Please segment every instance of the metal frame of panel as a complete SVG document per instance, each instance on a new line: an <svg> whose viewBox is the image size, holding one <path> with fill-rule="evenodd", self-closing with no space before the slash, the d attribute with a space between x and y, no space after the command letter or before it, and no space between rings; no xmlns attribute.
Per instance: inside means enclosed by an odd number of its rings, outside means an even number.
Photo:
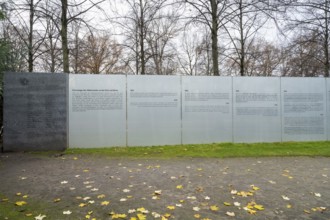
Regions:
<svg viewBox="0 0 330 220"><path fill-rule="evenodd" d="M181 96L180 85L181 83L180 76L149 76L127 76L127 132L128 146L140 146L163 145L168 145L181 144Z"/></svg>
<svg viewBox="0 0 330 220"><path fill-rule="evenodd" d="M327 94L327 102L326 100L327 106L327 140L330 140L330 78L326 78L326 82Z"/></svg>
<svg viewBox="0 0 330 220"><path fill-rule="evenodd" d="M325 82L325 78L286 78L281 78L282 113L282 141L310 141L325 140L327 139L326 128L326 122L327 106Z"/></svg>
<svg viewBox="0 0 330 220"><path fill-rule="evenodd" d="M185 144L211 143L222 142L232 142L232 77L197 76L182 76L182 143Z"/></svg>
<svg viewBox="0 0 330 220"><path fill-rule="evenodd" d="M69 145L72 149L76 147L83 148L87 148L121 146L126 146L126 76L122 75L96 75L76 74L74 75L70 75L69 82L70 87L69 92Z"/></svg>
<svg viewBox="0 0 330 220"><path fill-rule="evenodd" d="M250 77L233 77L233 118L234 142L277 142L281 141L280 93L280 78Z"/></svg>

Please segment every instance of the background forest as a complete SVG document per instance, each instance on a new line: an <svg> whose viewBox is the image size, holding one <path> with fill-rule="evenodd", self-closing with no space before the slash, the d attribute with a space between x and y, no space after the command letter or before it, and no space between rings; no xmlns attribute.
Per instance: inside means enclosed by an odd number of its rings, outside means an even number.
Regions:
<svg viewBox="0 0 330 220"><path fill-rule="evenodd" d="M0 0L0 71L59 72L102 74L127 74L190 75L255 76L329 76L329 15L330 11L329 0L163 0Z"/></svg>

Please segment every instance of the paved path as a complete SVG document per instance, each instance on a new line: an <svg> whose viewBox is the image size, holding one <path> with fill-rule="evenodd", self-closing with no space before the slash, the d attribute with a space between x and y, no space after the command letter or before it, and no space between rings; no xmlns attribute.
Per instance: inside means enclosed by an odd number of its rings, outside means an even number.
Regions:
<svg viewBox="0 0 330 220"><path fill-rule="evenodd" d="M12 153L10 154L0 154L0 206L12 202L23 200L27 203L18 215L17 219L29 213L33 214L31 218L38 214L46 215L46 219L84 219L90 213L91 218L102 219L114 219L122 217L126 219L162 219L180 219L184 220L197 219L300 219L320 219L330 220L330 158L317 157L253 158L213 159L128 159L110 158L98 156L76 155L57 157L46 157L27 154ZM0 213L0 219L5 219L7 213ZM70 215L63 214L64 211L71 211ZM28 198L22 197L28 194Z"/></svg>

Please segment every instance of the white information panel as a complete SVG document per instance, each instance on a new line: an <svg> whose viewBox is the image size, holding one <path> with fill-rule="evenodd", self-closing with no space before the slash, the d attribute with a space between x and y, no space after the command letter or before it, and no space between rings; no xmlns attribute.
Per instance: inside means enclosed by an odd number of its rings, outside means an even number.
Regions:
<svg viewBox="0 0 330 220"><path fill-rule="evenodd" d="M327 112L328 110L327 119L327 126L328 136L328 140L330 140L330 78L328 78L326 79L327 87Z"/></svg>
<svg viewBox="0 0 330 220"><path fill-rule="evenodd" d="M128 139L128 146L141 146L164 145L170 145L181 144L181 97L180 76L127 76L127 121L128 125L127 129Z"/></svg>
<svg viewBox="0 0 330 220"><path fill-rule="evenodd" d="M280 78L244 77L233 77L233 112L234 142L277 142L281 141L281 128L280 105Z"/></svg>
<svg viewBox="0 0 330 220"><path fill-rule="evenodd" d="M196 76L195 77L183 76L182 79L182 140L183 144L213 143L218 142L232 142L232 77L218 77Z"/></svg>
<svg viewBox="0 0 330 220"><path fill-rule="evenodd" d="M282 111L282 135L283 141L307 141L326 140L326 97L325 78L281 78Z"/></svg>
<svg viewBox="0 0 330 220"><path fill-rule="evenodd" d="M126 146L126 76L116 75L75 75L71 74L69 80L69 147L73 148L77 147L82 148L108 147L113 146Z"/></svg>

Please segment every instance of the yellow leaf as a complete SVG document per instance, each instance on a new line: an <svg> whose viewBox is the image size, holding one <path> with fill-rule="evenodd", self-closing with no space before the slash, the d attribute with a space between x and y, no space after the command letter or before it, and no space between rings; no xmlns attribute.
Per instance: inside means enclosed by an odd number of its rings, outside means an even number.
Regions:
<svg viewBox="0 0 330 220"><path fill-rule="evenodd" d="M167 220L169 219L164 216L162 216L161 220Z"/></svg>
<svg viewBox="0 0 330 220"><path fill-rule="evenodd" d="M91 217L89 214L85 216L86 219L90 219Z"/></svg>
<svg viewBox="0 0 330 220"><path fill-rule="evenodd" d="M126 214L114 214L113 216L112 214L112 219L125 219L127 217Z"/></svg>
<svg viewBox="0 0 330 220"><path fill-rule="evenodd" d="M87 169L83 170L83 172L90 172L88 171L90 170Z"/></svg>
<svg viewBox="0 0 330 220"><path fill-rule="evenodd" d="M224 205L227 206L231 206L231 203L225 202L224 201Z"/></svg>
<svg viewBox="0 0 330 220"><path fill-rule="evenodd" d="M15 194L17 195L15 196L21 196L23 194L19 192Z"/></svg>
<svg viewBox="0 0 330 220"><path fill-rule="evenodd" d="M183 186L181 185L176 186L177 189L183 189Z"/></svg>
<svg viewBox="0 0 330 220"><path fill-rule="evenodd" d="M28 198L28 195L25 195L21 198L26 198L24 199Z"/></svg>
<svg viewBox="0 0 330 220"><path fill-rule="evenodd" d="M89 215L93 214L93 211L89 211L88 213Z"/></svg>
<svg viewBox="0 0 330 220"><path fill-rule="evenodd" d="M57 198L52 201L55 203L60 202L62 200L59 198Z"/></svg>
<svg viewBox="0 0 330 220"><path fill-rule="evenodd" d="M167 206L167 209L172 210L176 209L175 208L175 206Z"/></svg>
<svg viewBox="0 0 330 220"><path fill-rule="evenodd" d="M195 214L194 217L198 219L202 216L199 214Z"/></svg>
<svg viewBox="0 0 330 220"><path fill-rule="evenodd" d="M8 198L4 198L0 201L5 202L9 201L9 199Z"/></svg>
<svg viewBox="0 0 330 220"><path fill-rule="evenodd" d="M310 211L305 209L304 211L306 214L310 214L311 212Z"/></svg>
<svg viewBox="0 0 330 220"><path fill-rule="evenodd" d="M137 220L137 218L135 217L131 217L130 220Z"/></svg>
<svg viewBox="0 0 330 220"><path fill-rule="evenodd" d="M138 220L146 220L146 216L143 214L139 213L137 214Z"/></svg>
<svg viewBox="0 0 330 220"><path fill-rule="evenodd" d="M292 205L288 204L287 206L286 204L286 208L290 209L291 207L292 209Z"/></svg>
<svg viewBox="0 0 330 220"><path fill-rule="evenodd" d="M26 217L30 217L34 214L30 213L26 213L25 215Z"/></svg>
<svg viewBox="0 0 330 220"><path fill-rule="evenodd" d="M261 188L254 186L252 186L252 189L255 191L259 190Z"/></svg>
<svg viewBox="0 0 330 220"><path fill-rule="evenodd" d="M18 201L14 204L17 206L22 206L27 204L27 202L23 201Z"/></svg>
<svg viewBox="0 0 330 220"><path fill-rule="evenodd" d="M80 202L79 207L84 207L88 205L85 203L81 203Z"/></svg>
<svg viewBox="0 0 330 220"><path fill-rule="evenodd" d="M165 216L164 217L168 218L171 217L171 214L167 213L163 215Z"/></svg>
<svg viewBox="0 0 330 220"><path fill-rule="evenodd" d="M184 200L179 200L180 203L184 203L186 201Z"/></svg>
<svg viewBox="0 0 330 220"><path fill-rule="evenodd" d="M251 214L256 214L257 212L257 211L250 209L248 209L248 213Z"/></svg>
<svg viewBox="0 0 330 220"><path fill-rule="evenodd" d="M260 211L264 210L264 207L261 205L254 205L254 208Z"/></svg>
<svg viewBox="0 0 330 220"><path fill-rule="evenodd" d="M108 204L111 202L107 201L105 201L101 202L101 205L104 206L110 205Z"/></svg>
<svg viewBox="0 0 330 220"><path fill-rule="evenodd" d="M219 207L215 205L211 205L213 206L210 206L210 210L214 211L218 211L219 209Z"/></svg>
<svg viewBox="0 0 330 220"><path fill-rule="evenodd" d="M98 199L105 198L105 195L103 194L97 196Z"/></svg>

